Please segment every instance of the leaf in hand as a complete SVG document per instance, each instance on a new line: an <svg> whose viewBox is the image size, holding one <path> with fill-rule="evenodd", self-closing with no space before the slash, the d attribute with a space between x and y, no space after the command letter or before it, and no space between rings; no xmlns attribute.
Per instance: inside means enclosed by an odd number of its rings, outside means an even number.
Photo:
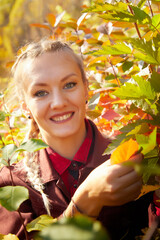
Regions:
<svg viewBox="0 0 160 240"><path fill-rule="evenodd" d="M111 164L116 164L127 161L129 160L131 156L132 156L138 151L139 147L138 143L135 140L131 139L127 141L117 147L111 155Z"/></svg>

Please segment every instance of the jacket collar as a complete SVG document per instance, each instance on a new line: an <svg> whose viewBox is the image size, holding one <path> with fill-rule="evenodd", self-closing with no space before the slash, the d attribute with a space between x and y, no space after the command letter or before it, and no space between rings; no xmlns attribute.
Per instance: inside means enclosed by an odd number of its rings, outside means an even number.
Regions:
<svg viewBox="0 0 160 240"><path fill-rule="evenodd" d="M109 154L108 156L105 155L103 156L104 151L107 147L108 145L111 141L107 138L102 135L93 122L89 120L90 123L93 131L93 140L92 145L90 149L91 158L90 162L86 165L84 169L82 169L83 175L83 179L80 180L81 183L93 169L98 166L102 163L109 158ZM40 167L40 173L44 184L53 180L59 180L60 178L59 174L56 171L53 167L51 162L49 158L45 149L41 149L38 154L39 161ZM24 180L26 175L24 172L24 169L22 168L22 171L19 172L18 176ZM19 163L22 167L22 163L23 162Z"/></svg>
<svg viewBox="0 0 160 240"><path fill-rule="evenodd" d="M53 167L50 159L49 158L45 149L43 149L39 151L39 161L41 173L41 178L42 176L43 182L44 184L48 182L53 180L57 180L59 179L59 175L55 169Z"/></svg>
<svg viewBox="0 0 160 240"><path fill-rule="evenodd" d="M86 172L85 176L87 174L96 167L98 166L106 160L109 159L109 155L103 155L104 152L111 140L102 135L93 122L89 120L90 123L93 131L93 142L89 154L93 154L92 155L90 162L86 165L84 172L85 170ZM53 180L58 180L59 178L59 174L55 171L45 149L43 149L39 151L39 161L41 172L41 176L43 180L44 183L46 183Z"/></svg>
<svg viewBox="0 0 160 240"><path fill-rule="evenodd" d="M98 166L106 160L109 159L110 155L103 155L103 154L105 150L111 142L111 138L110 140L107 136L102 135L102 134L98 129L96 125L91 121L90 122L91 126L93 130L93 143L91 148L92 156L91 160L88 164L87 167L94 168Z"/></svg>

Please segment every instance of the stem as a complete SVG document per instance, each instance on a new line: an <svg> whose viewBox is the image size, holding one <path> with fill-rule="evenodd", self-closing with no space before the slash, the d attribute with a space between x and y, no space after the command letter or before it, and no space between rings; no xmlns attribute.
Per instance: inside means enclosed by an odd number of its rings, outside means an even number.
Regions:
<svg viewBox="0 0 160 240"><path fill-rule="evenodd" d="M140 39L142 39L139 29L137 23L134 23L137 33ZM134 15L134 13L130 5L128 4L130 4L129 0L126 0L126 1L128 5L128 7L132 15Z"/></svg>
<svg viewBox="0 0 160 240"><path fill-rule="evenodd" d="M19 215L21 222L23 226L24 231L26 239L27 240L29 240L27 232L26 227L24 223L24 221L20 211L19 212L19 208L17 211ZM10 174L12 185L13 186L15 186L12 173L10 163L9 164L9 168ZM10 162L9 160L8 162Z"/></svg>
<svg viewBox="0 0 160 240"><path fill-rule="evenodd" d="M12 173L10 163L9 166L10 176L11 178L12 186L15 186ZM8 160L8 162L9 162L9 161Z"/></svg>
<svg viewBox="0 0 160 240"><path fill-rule="evenodd" d="M18 210L17 209L18 215L19 213L20 219L21 221L23 226L26 239L27 240L29 240L27 232L26 227L24 223L24 221L20 211Z"/></svg>
<svg viewBox="0 0 160 240"><path fill-rule="evenodd" d="M150 2L150 0L148 0L148 3L150 10L152 18L154 16Z"/></svg>
<svg viewBox="0 0 160 240"><path fill-rule="evenodd" d="M117 82L118 87L120 87L119 81L118 80L117 75L115 71L114 67L111 61L110 57L107 58L107 59L109 62L112 68L115 78Z"/></svg>
<svg viewBox="0 0 160 240"><path fill-rule="evenodd" d="M152 159L160 157L157 155L156 156L146 157L145 156L145 161L147 159L151 159L152 157Z"/></svg>
<svg viewBox="0 0 160 240"><path fill-rule="evenodd" d="M157 28L157 27L156 27L152 24L150 25L160 34L159 30ZM160 24L156 25L158 26Z"/></svg>

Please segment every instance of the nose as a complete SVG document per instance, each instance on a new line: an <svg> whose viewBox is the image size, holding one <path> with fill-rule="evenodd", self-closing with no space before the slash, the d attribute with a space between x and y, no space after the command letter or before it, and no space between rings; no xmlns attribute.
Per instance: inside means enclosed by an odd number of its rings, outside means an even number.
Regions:
<svg viewBox="0 0 160 240"><path fill-rule="evenodd" d="M66 104L66 98L63 93L59 90L55 90L52 95L51 97L50 106L52 109L55 109L64 107Z"/></svg>

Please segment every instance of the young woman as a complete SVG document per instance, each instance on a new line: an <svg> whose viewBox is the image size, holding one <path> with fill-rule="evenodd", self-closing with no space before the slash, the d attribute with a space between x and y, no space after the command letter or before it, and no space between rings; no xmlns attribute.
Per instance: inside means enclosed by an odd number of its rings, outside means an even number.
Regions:
<svg viewBox="0 0 160 240"><path fill-rule="evenodd" d="M21 204L20 211L26 225L29 222L40 215L48 213L55 218L62 217L70 217L79 212L101 221L108 231L112 239L135 239L136 234L140 234L140 230L148 225L148 208L152 200L152 193L146 195L138 200L135 200L138 196L140 192L142 183L141 178L131 167L125 167L120 164L110 165L109 155L101 156L111 140L103 137L92 121L88 120L85 115L88 95L88 84L83 67L82 61L67 44L48 40L42 40L36 43L29 44L25 50L18 57L13 67L16 90L18 96L21 102L22 109L29 118L31 129L30 127L29 138L40 138L50 146L33 154L27 153L25 158L13 167L12 171L15 184L27 187L29 190L29 199ZM0 233L5 234L12 233L16 234L21 239L25 239L22 225L17 212L9 212L0 206ZM0 170L0 186L11 185L11 181L8 168L5 167ZM138 154L131 158L132 161L141 162L142 158L142 154Z"/></svg>

